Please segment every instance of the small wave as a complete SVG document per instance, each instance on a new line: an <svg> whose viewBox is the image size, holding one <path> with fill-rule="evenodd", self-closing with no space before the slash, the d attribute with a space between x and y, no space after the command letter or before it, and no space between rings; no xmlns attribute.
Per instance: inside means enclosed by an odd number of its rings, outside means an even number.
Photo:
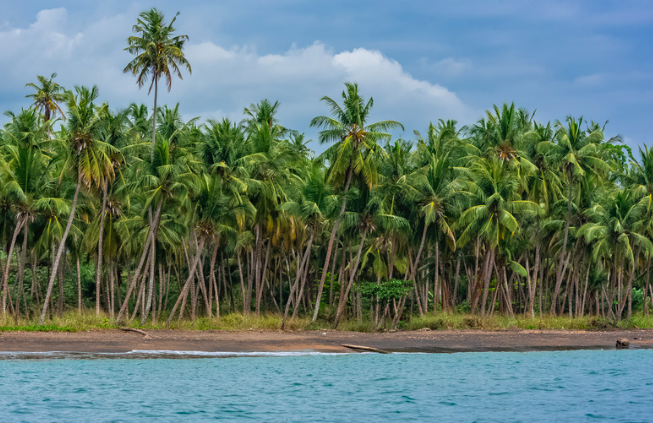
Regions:
<svg viewBox="0 0 653 423"><path fill-rule="evenodd" d="M156 350L133 350L126 352L81 352L59 351L34 352L18 351L0 351L0 360L25 359L91 359L114 358L224 358L247 357L291 357L314 356L336 356L360 354L373 354L371 353L356 353L322 352L307 350L283 351L241 352L214 351L216 352L202 351Z"/></svg>

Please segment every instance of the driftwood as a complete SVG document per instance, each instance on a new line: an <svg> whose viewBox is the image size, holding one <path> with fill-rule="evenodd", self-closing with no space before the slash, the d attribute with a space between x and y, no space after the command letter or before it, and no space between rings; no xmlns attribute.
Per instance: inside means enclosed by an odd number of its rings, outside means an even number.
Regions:
<svg viewBox="0 0 653 423"><path fill-rule="evenodd" d="M126 327L120 327L121 330L127 332L134 332L144 336L144 337L148 338L151 336L142 330L134 328Z"/></svg>
<svg viewBox="0 0 653 423"><path fill-rule="evenodd" d="M382 354L391 354L391 352L376 348L366 346L362 346L347 344L341 344L341 346L352 349L366 351L374 352Z"/></svg>

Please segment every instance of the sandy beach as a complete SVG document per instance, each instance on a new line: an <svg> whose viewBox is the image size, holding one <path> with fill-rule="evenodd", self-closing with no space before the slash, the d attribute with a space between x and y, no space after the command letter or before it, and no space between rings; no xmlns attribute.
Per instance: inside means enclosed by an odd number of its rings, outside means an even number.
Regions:
<svg viewBox="0 0 653 423"><path fill-rule="evenodd" d="M617 338L628 338L632 348L653 348L653 330L577 331L546 331L536 330L514 331L478 331L474 330L365 333L334 331L307 331L289 332L267 331L194 331L158 330L146 331L147 335L119 330L99 330L72 333L52 332L5 332L0 335L0 351L27 352L63 351L68 352L111 353L128 352L134 350L157 350L227 352L309 351L330 352L353 352L341 344L356 344L396 352L425 352L440 353L486 351L526 351L572 349L614 349Z"/></svg>

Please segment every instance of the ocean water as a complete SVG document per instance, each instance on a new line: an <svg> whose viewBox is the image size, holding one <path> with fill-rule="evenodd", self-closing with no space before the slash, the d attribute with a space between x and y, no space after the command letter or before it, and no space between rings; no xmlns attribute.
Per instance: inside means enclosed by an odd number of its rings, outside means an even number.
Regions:
<svg viewBox="0 0 653 423"><path fill-rule="evenodd" d="M292 422L332 421L336 422L425 421L451 422L502 421L653 421L653 350L569 351L516 353L512 352L438 354L321 354L301 352L290 354L215 354L136 352L129 354L22 354L0 353L0 422L99 421L202 421L206 420Z"/></svg>

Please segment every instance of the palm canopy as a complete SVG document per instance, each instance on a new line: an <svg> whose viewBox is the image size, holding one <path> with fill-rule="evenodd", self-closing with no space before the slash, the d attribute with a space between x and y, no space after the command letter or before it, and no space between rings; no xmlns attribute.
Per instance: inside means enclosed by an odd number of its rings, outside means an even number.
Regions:
<svg viewBox="0 0 653 423"><path fill-rule="evenodd" d="M186 68L190 74L192 70L182 51L185 43L188 39L187 35L174 35L175 30L174 25L179 12L175 16L169 23L165 22L163 13L155 8L141 13L137 20L137 24L132 27L133 32L139 34L128 37L128 46L125 50L137 56L122 70L137 77L137 82L140 88L150 80L150 86L148 92L151 92L153 86L161 77L165 78L168 91L171 90L173 74L183 79L181 69Z"/></svg>
<svg viewBox="0 0 653 423"><path fill-rule="evenodd" d="M326 103L330 110L331 116L318 116L311 120L311 127L323 128L319 134L319 142L324 143L336 143L324 152L322 156L329 161L331 167L329 177L331 181L339 181L345 178L350 169L357 174L361 174L370 185L375 181L377 176L376 169L376 162L379 156L385 156L385 152L377 143L382 140L389 140L391 136L387 131L400 128L404 129L402 124L396 121L388 120L371 123L367 122L374 103L371 97L366 103L359 93L358 85L354 83L345 83L346 88L341 94L343 105L339 105L335 100L327 96L322 97L322 101Z"/></svg>
<svg viewBox="0 0 653 423"><path fill-rule="evenodd" d="M463 231L458 240L460 245L464 245L474 236L478 236L487 241L494 248L501 247L521 229L517 218L521 214L537 214L541 212L539 207L534 202L527 200L521 200L518 194L519 184L514 172L503 166L502 161L497 158L477 160L467 173L468 178L467 189L472 197L472 205L462 213L457 224Z"/></svg>
<svg viewBox="0 0 653 423"><path fill-rule="evenodd" d="M26 84L26 87L34 88L36 93L28 95L25 97L33 99L33 106L38 110L42 111L46 122L56 117L57 113L61 114L63 119L65 119L64 113L59 105L59 103L65 102L64 88L52 80L58 75L56 73L52 73L49 79L41 75L37 76L38 81L40 85L33 83Z"/></svg>

